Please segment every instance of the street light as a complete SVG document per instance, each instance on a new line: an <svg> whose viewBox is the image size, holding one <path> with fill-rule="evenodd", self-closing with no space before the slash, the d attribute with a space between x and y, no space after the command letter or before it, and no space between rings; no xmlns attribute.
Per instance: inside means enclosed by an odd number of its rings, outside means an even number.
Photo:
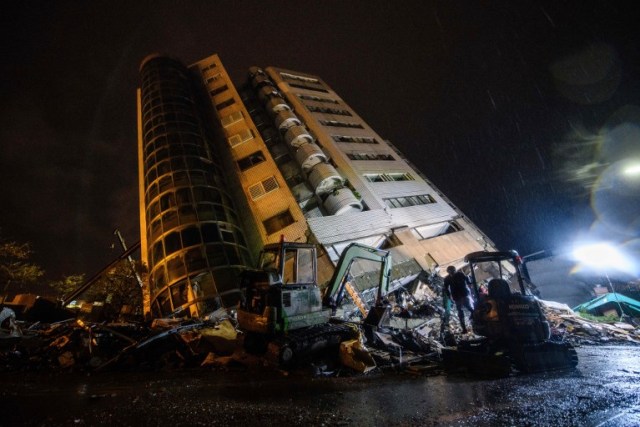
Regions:
<svg viewBox="0 0 640 427"><path fill-rule="evenodd" d="M580 262L587 268L596 270L605 274L610 289L613 294L620 311L620 317L622 320L623 311L612 283L609 277L608 270L613 269L623 271L629 271L633 266L630 260L615 246L606 242L599 242L590 244L575 246L573 253L574 259Z"/></svg>

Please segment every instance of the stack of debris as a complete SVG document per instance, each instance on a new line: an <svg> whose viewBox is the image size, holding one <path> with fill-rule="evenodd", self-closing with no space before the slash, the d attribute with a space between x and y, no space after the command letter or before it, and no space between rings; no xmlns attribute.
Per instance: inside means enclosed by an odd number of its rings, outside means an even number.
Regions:
<svg viewBox="0 0 640 427"><path fill-rule="evenodd" d="M611 324L602 322L598 322L584 318L572 310L568 305L560 303L540 300L541 305L546 317L550 323L554 332L573 344L606 344L617 343L626 344L630 343L635 344L640 344L640 329L632 324L623 322L615 322Z"/></svg>

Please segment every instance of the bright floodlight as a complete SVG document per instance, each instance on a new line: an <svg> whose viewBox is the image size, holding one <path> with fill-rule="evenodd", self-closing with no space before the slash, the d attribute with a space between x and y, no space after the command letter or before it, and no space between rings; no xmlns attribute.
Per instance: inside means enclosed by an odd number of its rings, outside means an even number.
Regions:
<svg viewBox="0 0 640 427"><path fill-rule="evenodd" d="M629 176L633 176L640 175L640 163L635 163L624 168L623 173L625 175Z"/></svg>
<svg viewBox="0 0 640 427"><path fill-rule="evenodd" d="M625 272L633 271L633 264L617 247L605 242L597 243L579 246L574 249L573 254L575 259L580 262L586 267L598 270L606 270L613 269Z"/></svg>

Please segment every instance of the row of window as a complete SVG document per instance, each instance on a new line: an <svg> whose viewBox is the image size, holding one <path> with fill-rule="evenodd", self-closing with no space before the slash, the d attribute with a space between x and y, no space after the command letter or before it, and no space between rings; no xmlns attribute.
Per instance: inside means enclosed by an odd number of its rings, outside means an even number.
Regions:
<svg viewBox="0 0 640 427"><path fill-rule="evenodd" d="M369 153L347 153L347 157L352 160L395 160L394 157L389 154Z"/></svg>
<svg viewBox="0 0 640 427"><path fill-rule="evenodd" d="M266 159L262 151L257 151L236 161L241 171L244 171L252 167L265 161Z"/></svg>
<svg viewBox="0 0 640 427"><path fill-rule="evenodd" d="M205 203L201 203L195 206L191 205L183 205L176 209L171 209L165 212L151 222L147 230L148 241L152 242L164 233L170 232L177 227L189 225L199 222L206 221L218 221L238 225L238 219L236 214L231 208L227 209L223 206L218 204Z"/></svg>
<svg viewBox="0 0 640 427"><path fill-rule="evenodd" d="M186 76L185 76L179 72L177 72L172 75L162 75L159 73L154 76L145 75L142 80L142 84L140 86L143 92L159 89L157 88L162 87L187 87L188 83Z"/></svg>
<svg viewBox="0 0 640 427"><path fill-rule="evenodd" d="M165 95L163 96L158 96L150 99L146 101L142 100L142 116L146 118L150 110L159 107L164 107L165 105L174 107L176 109L190 110L193 105L193 100L189 96L181 95Z"/></svg>
<svg viewBox="0 0 640 427"><path fill-rule="evenodd" d="M289 225L295 222L291 213L288 209L285 211L277 214L263 221L263 225L268 235L273 234L283 229Z"/></svg>
<svg viewBox="0 0 640 427"><path fill-rule="evenodd" d="M370 182L376 182L399 181L413 181L414 177L411 174L399 172L400 173L371 173L363 175L366 180Z"/></svg>
<svg viewBox="0 0 640 427"><path fill-rule="evenodd" d="M181 150L185 152L189 149L186 146L196 147L202 149L206 146L202 138L193 134L177 133L175 134L163 135L153 140L147 142L145 146L144 153L146 157L152 155L155 151L163 149L169 149L171 154L175 150ZM179 149L175 149L172 147L178 147L183 146Z"/></svg>
<svg viewBox="0 0 640 427"><path fill-rule="evenodd" d="M310 95L304 94L297 94L297 95L300 99L305 100L319 102L337 104L339 104L339 101L334 99L327 98Z"/></svg>
<svg viewBox="0 0 640 427"><path fill-rule="evenodd" d="M172 231L153 244L151 251L152 255L153 265L156 265L164 259L183 249L198 245L212 243L231 243L247 247L242 234L239 230L220 228L217 223L210 222L196 225L191 225L184 228Z"/></svg>
<svg viewBox="0 0 640 427"><path fill-rule="evenodd" d="M192 114L182 112L168 111L164 111L161 113L153 116L148 119L144 124L143 131L145 134L152 128L161 124L174 123L179 122L183 123L187 123L198 126L198 121L196 117Z"/></svg>
<svg viewBox="0 0 640 427"><path fill-rule="evenodd" d="M332 139L336 142L358 143L373 144L380 144L376 139L372 137L358 136L333 135L332 135Z"/></svg>
<svg viewBox="0 0 640 427"><path fill-rule="evenodd" d="M224 188L225 184L222 177L211 173L212 169L211 167L204 170L189 170L173 172L172 174L162 176L158 181L147 184L148 200L152 200L156 196L170 189L190 185L209 185Z"/></svg>
<svg viewBox="0 0 640 427"><path fill-rule="evenodd" d="M288 84L292 87L308 90L320 92L325 93L329 93L329 91L325 89L308 85L306 84L301 84L289 82Z"/></svg>
<svg viewBox="0 0 640 427"><path fill-rule="evenodd" d="M156 269L151 272L151 281L156 291L160 291L169 284L178 280L185 276L187 272L192 275L200 270L209 270L224 267L249 265L249 259L248 251L244 248L232 243L217 243L213 244L200 245L187 250L182 254L168 261L165 268L165 264L160 264ZM207 295L216 295L215 291Z"/></svg>
<svg viewBox="0 0 640 427"><path fill-rule="evenodd" d="M252 129L246 128L238 133L233 135L228 138L228 142L231 147L235 147L240 144L255 138Z"/></svg>
<svg viewBox="0 0 640 427"><path fill-rule="evenodd" d="M196 187L184 187L171 192L167 192L162 194L161 198L148 206L149 219L153 219L160 213L172 208L179 206L197 204L202 202L207 203L216 203L229 205L231 202L225 194L223 203L223 194L215 188L211 187L198 186Z"/></svg>
<svg viewBox="0 0 640 427"><path fill-rule="evenodd" d="M188 302L189 286L193 297L197 299L198 311L202 313L210 313L221 307L218 299L221 297L223 307L229 307L237 304L238 294L233 288L237 286L236 284L239 271L237 267L217 268L202 275L198 275L197 279L184 279L172 284L169 288L155 288L159 293L152 298L151 308L155 318L167 317L176 311L179 307ZM189 265L193 262L193 258L184 259Z"/></svg>
<svg viewBox="0 0 640 427"><path fill-rule="evenodd" d="M210 96L213 97L219 94L228 90L228 86L225 84L221 86L213 89L209 91Z"/></svg>
<svg viewBox="0 0 640 427"><path fill-rule="evenodd" d="M235 99L234 98L230 98L218 104L216 104L215 109L219 111L225 108L234 104L235 103Z"/></svg>
<svg viewBox="0 0 640 427"><path fill-rule="evenodd" d="M222 73L218 73L205 79L205 82L207 85L212 83L218 80L222 77Z"/></svg>
<svg viewBox="0 0 640 427"><path fill-rule="evenodd" d="M207 71L213 69L217 67L217 65L216 63L212 63L202 68L201 71L203 74Z"/></svg>
<svg viewBox="0 0 640 427"><path fill-rule="evenodd" d="M280 72L280 76L285 79L288 80L295 80L304 82L309 83L319 84L320 83L318 79L313 78L304 76L296 75L284 72Z"/></svg>
<svg viewBox="0 0 640 427"><path fill-rule="evenodd" d="M153 105L147 105L143 107L142 116L144 122L156 116L167 113L176 113L180 112L184 114L188 114L193 115L193 102L188 102L186 98L176 99L175 98L169 101L158 102Z"/></svg>
<svg viewBox="0 0 640 427"><path fill-rule="evenodd" d="M201 135L201 130L199 126L192 123L182 122L170 122L168 123L161 124L153 128L149 132L145 133L143 137L144 141L150 141L155 138L163 135L175 133L192 133L196 135Z"/></svg>
<svg viewBox="0 0 640 427"><path fill-rule="evenodd" d="M403 197L387 198L383 199L386 205L390 208L396 208L414 206L435 203L435 201L428 193L423 195L407 196Z"/></svg>
<svg viewBox="0 0 640 427"><path fill-rule="evenodd" d="M305 106L309 111L314 112L329 114L339 115L346 116L352 116L352 115L349 111L342 109L338 109L326 107L321 107L309 105L305 105Z"/></svg>
<svg viewBox="0 0 640 427"><path fill-rule="evenodd" d="M361 124L352 122L344 122L332 120L320 120L319 123L324 126L339 127L352 128L363 129L363 126Z"/></svg>
<svg viewBox="0 0 640 427"><path fill-rule="evenodd" d="M166 160L150 168L145 177L147 185L151 184L157 179L162 177L170 172L174 172L192 170L210 171L217 172L217 169L214 163L201 157L178 157L170 160Z"/></svg>

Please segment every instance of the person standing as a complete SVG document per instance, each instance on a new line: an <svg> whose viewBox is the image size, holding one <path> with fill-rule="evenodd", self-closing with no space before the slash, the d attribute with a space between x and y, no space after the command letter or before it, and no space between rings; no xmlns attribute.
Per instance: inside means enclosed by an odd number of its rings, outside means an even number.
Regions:
<svg viewBox="0 0 640 427"><path fill-rule="evenodd" d="M445 294L452 299L456 306L463 333L467 333L465 317L463 310L465 308L469 311L470 315L473 311L473 300L468 286L470 282L469 278L461 271L457 270L453 265L446 268L448 273L444 280L444 284Z"/></svg>

